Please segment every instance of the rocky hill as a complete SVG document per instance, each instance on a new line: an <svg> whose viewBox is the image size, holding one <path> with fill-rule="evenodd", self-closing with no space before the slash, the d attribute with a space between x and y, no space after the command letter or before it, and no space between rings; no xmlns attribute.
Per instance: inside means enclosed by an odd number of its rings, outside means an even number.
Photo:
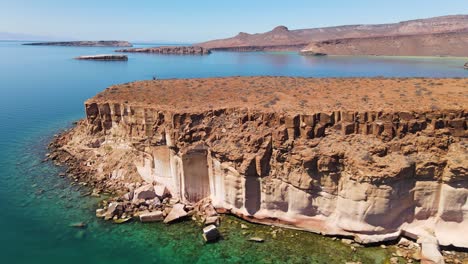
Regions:
<svg viewBox="0 0 468 264"><path fill-rule="evenodd" d="M315 42L313 42L301 51L302 54L309 55L377 55L400 56L443 56L468 57L468 30L465 32L457 32L415 35L403 35L378 37L356 38L337 39Z"/></svg>
<svg viewBox="0 0 468 264"><path fill-rule="evenodd" d="M290 30L284 26L280 26L268 32L255 34L240 33L235 37L210 41L198 44L200 46L212 49L233 50L241 50L246 47L254 47L256 51L263 48L266 50L275 49L275 47L281 47L278 49L288 49L299 50L303 48L311 42L335 39L350 38L360 38L382 36L407 35L429 34L455 31L463 29L468 29L468 15L455 15L453 16L447 16L407 21L391 24L367 25L350 25L320 28Z"/></svg>
<svg viewBox="0 0 468 264"><path fill-rule="evenodd" d="M145 181L144 188L165 190L187 210L208 197L218 212L231 213L250 221L266 224L292 227L323 234L352 236L360 243L372 243L390 240L403 236L418 240L422 249L422 258L441 263L442 256L437 250L439 244L468 248L468 240L459 234L467 233L468 160L466 79L327 79L272 77L237 77L233 78L189 79L134 82L110 87L85 103L87 117L73 129L57 138L53 145L62 160L67 161L77 181L86 181L100 192L109 192L120 187L125 195L107 208L109 218L148 209L140 189L134 189L132 183ZM160 218L165 214L156 207L149 207Z"/></svg>

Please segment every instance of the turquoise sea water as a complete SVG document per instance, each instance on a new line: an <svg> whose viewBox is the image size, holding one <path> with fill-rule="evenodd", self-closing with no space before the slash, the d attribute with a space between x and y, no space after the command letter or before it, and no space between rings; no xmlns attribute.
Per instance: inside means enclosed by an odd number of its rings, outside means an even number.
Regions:
<svg viewBox="0 0 468 264"><path fill-rule="evenodd" d="M271 228L253 225L246 231L240 228L240 221L232 217L226 218L221 227L224 239L216 244L204 245L199 228L192 221L173 225L132 223L123 225L116 225L94 218L94 211L100 199L81 196L88 191L70 184L67 179L58 177L58 173L64 169L41 162L46 152L46 146L54 134L70 126L72 122L83 117L83 101L112 84L152 78L176 78L251 75L270 75L332 77L355 76L385 76L468 77L468 72L461 67L468 59L446 58L333 57L305 57L292 53L214 53L208 56L182 56L129 54L129 62L106 62L76 61L71 58L81 55L111 53L114 48L88 48L23 46L18 42L0 42L0 252L3 263L231 263L342 263L346 260L360 260L364 263L383 263L390 252L379 248L360 248L355 252L340 242L308 233L286 230L279 233L275 240L271 235ZM245 240L252 234L266 238L266 244L253 244ZM87 221L89 227L80 231L68 226L71 222Z"/></svg>

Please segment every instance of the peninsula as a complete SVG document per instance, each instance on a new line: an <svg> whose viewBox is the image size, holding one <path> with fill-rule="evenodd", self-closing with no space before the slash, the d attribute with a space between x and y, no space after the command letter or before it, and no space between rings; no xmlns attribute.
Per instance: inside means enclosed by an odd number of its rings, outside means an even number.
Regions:
<svg viewBox="0 0 468 264"><path fill-rule="evenodd" d="M124 52L143 53L166 54L189 55L206 55L211 53L212 52L208 49L202 47L194 46L159 46L161 47L142 48L138 48L126 49L116 50L116 52Z"/></svg>
<svg viewBox="0 0 468 264"><path fill-rule="evenodd" d="M66 42L40 42L26 43L22 45L26 45L45 46L60 46L81 47L132 47L132 44L126 41L68 41Z"/></svg>
<svg viewBox="0 0 468 264"><path fill-rule="evenodd" d="M249 221L271 225L296 228L322 234L348 236L363 244L394 240L402 236L417 241L421 259L441 263L442 256L438 249L439 245L468 248L468 241L460 234L468 233L467 210L468 180L467 79L397 78L358 78L330 79L275 77L233 77L229 78L185 79L142 81L112 86L85 102L86 118L52 142L49 158L69 166L69 176L94 188L93 193L112 192L117 198L97 211L98 216L120 222L137 215L141 221L171 221L200 211L204 223L211 223L205 235L214 230L220 213L234 214Z"/></svg>

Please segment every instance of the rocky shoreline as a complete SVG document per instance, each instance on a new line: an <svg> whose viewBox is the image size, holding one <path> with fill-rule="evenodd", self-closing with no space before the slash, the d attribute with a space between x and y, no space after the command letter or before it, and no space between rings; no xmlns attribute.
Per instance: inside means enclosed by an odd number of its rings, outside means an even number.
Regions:
<svg viewBox="0 0 468 264"><path fill-rule="evenodd" d="M219 51L240 52L251 52L272 51L298 51L306 47L308 45L306 44L292 44L290 45L282 45L266 46L268 45L260 46L247 46L219 47L211 48L212 51Z"/></svg>
<svg viewBox="0 0 468 264"><path fill-rule="evenodd" d="M167 80L138 82L114 86L86 102L87 119L79 122L76 127L56 138L51 147L49 159L69 165L68 174L94 189L92 195L110 191L114 197L96 212L98 216L122 223L134 217L142 221L162 221L171 222L175 219L192 217L201 223L209 224L205 236L213 238L220 213L230 213L252 222L299 229L334 236L350 237L362 244L384 243L406 237L418 242L410 247L420 249L421 260L442 263L444 257L439 250L439 245L465 247L463 238L455 235L466 228L462 200L467 194L466 165L466 99L456 94L465 90L465 79L329 79L262 77ZM341 86L354 92L340 98ZM348 111L334 111L336 101ZM408 101L400 99L404 90ZM409 99L418 99L416 106ZM210 101L206 102L208 92Z"/></svg>
<svg viewBox="0 0 468 264"><path fill-rule="evenodd" d="M88 55L76 57L75 59L80 60L88 60L107 61L127 61L129 56L125 55L106 54L101 54L103 55Z"/></svg>
<svg viewBox="0 0 468 264"><path fill-rule="evenodd" d="M221 216L213 206L209 198L204 199L196 203L183 203L178 199L173 197L169 191L164 185L153 183L146 183L137 179L131 182L127 181L111 180L104 178L97 179L95 176L95 169L88 163L83 163L83 161L70 154L64 147L68 141L70 131L65 131L61 135L57 135L54 139L48 146L49 152L43 162L51 161L57 166L67 166L66 172L59 175L61 177L68 177L73 181L92 190L88 195L96 197L100 197L103 194L107 194L112 197L102 201L102 208L96 209L96 217L119 224L127 222L133 219L144 223L153 222L163 222L167 224L190 219L204 226L203 231L203 237L206 242L215 242L220 238L220 234L216 227L220 225ZM79 121L78 125L84 121ZM222 209L220 213L225 213Z"/></svg>
<svg viewBox="0 0 468 264"><path fill-rule="evenodd" d="M138 48L126 49L116 50L116 52L121 52L142 53L165 54L186 55L207 55L211 53L210 49L202 48L204 47L192 46L163 46L159 47L143 48Z"/></svg>

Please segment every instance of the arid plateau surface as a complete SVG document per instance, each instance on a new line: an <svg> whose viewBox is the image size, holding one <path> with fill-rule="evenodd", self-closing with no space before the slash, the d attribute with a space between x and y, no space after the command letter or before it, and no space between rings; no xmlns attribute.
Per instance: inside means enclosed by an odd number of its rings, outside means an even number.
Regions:
<svg viewBox="0 0 468 264"><path fill-rule="evenodd" d="M92 186L95 192L113 192L119 198L98 211L101 216L116 220L143 214L148 219L171 221L174 214L191 215L191 211L201 211L205 222L220 213L231 213L252 222L295 228L328 235L347 236L362 244L378 243L404 237L417 241L421 250L420 259L426 263L444 263L438 248L442 245L468 249L468 239L461 234L468 234L468 147L467 143L468 79L394 78L341 78L233 77L229 78L186 79L142 81L112 86L85 102L86 119L78 122L77 126L56 138L49 158L69 164L69 172Z"/></svg>

